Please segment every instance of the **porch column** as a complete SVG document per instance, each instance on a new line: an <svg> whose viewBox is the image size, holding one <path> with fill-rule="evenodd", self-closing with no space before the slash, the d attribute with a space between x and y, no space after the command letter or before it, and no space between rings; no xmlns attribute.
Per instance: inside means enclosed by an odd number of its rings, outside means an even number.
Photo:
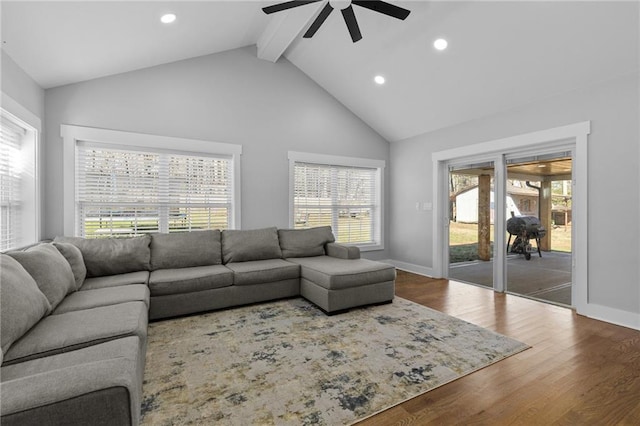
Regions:
<svg viewBox="0 0 640 426"><path fill-rule="evenodd" d="M551 216L552 205L551 186L551 181L545 181L547 180L541 182L540 200L539 198L540 205L539 208L541 225L546 229L546 236L541 239L541 251L551 251L552 214Z"/></svg>
<svg viewBox="0 0 640 426"><path fill-rule="evenodd" d="M491 259L490 245L490 239L491 235L490 228L490 205L491 183L491 175L480 175L478 183L478 258L481 260L487 261Z"/></svg>

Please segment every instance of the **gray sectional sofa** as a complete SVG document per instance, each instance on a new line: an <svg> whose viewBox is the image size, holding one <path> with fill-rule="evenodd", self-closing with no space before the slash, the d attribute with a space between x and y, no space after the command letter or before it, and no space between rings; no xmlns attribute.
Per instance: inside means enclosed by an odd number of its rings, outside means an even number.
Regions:
<svg viewBox="0 0 640 426"><path fill-rule="evenodd" d="M87 424L96 425L136 425L139 421L148 321L288 297L303 296L329 314L364 305L391 302L394 296L395 269L389 265L362 259L357 247L335 244L330 226L304 230L287 230L272 228L253 230L200 231L170 234L155 234L132 238L94 240L71 237L57 237L54 241L0 255L1 344L0 361L0 422L4 425Z"/></svg>

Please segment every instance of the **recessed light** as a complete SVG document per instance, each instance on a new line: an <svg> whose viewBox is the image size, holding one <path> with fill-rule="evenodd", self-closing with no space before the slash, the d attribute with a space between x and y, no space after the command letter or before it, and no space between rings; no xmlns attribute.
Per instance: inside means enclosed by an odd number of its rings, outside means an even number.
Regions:
<svg viewBox="0 0 640 426"><path fill-rule="evenodd" d="M374 77L374 81L378 84L381 85L385 83L385 78L383 76L379 75L378 75Z"/></svg>
<svg viewBox="0 0 640 426"><path fill-rule="evenodd" d="M168 24L174 22L176 19L176 15L172 13L168 13L163 15L162 16L160 19L162 23Z"/></svg>
<svg viewBox="0 0 640 426"><path fill-rule="evenodd" d="M440 38L442 39L439 39L435 40L433 44L436 49L441 51L446 49L448 45L448 44L447 40Z"/></svg>

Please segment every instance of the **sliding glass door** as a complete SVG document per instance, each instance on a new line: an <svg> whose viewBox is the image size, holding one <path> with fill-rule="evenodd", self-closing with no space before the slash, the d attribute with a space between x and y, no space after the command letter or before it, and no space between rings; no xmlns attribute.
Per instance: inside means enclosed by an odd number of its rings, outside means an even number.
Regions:
<svg viewBox="0 0 640 426"><path fill-rule="evenodd" d="M459 205L454 205L459 191L451 181L456 175L479 176L478 169L493 170L492 179L494 196L489 201L492 213L493 243L490 261L469 261L481 266L485 262L492 262L493 289L497 292L509 292L565 306L575 307L577 312L584 312L589 305L587 283L588 236L587 231L587 143L590 126L589 121L475 144L460 146L433 153L433 252L433 276L479 284L481 273L464 278L454 256L457 246L471 242L455 240L455 226L460 222ZM526 233L513 248L519 230L506 226L512 211L515 216L533 216L541 223L535 231L527 219L523 220ZM532 291L519 287L528 279L534 279L544 283L547 288L539 287ZM519 275L517 269L509 263L513 259L530 266ZM529 268L537 263L542 267L534 272ZM557 282L551 281L550 272L559 277ZM563 298L550 299L553 292ZM475 244L480 245L479 233ZM556 256L561 262L554 262Z"/></svg>
<svg viewBox="0 0 640 426"><path fill-rule="evenodd" d="M447 265L449 279L482 286L564 306L572 306L572 194L572 151L540 151L531 153L501 154L459 162L447 164L448 207L446 229L448 234Z"/></svg>

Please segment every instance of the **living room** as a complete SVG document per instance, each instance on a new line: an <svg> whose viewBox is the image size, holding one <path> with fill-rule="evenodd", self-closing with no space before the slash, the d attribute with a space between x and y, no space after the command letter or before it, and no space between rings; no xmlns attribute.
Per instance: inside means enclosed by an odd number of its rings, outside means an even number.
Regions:
<svg viewBox="0 0 640 426"><path fill-rule="evenodd" d="M588 122L582 162L575 167L586 179L581 180L585 206L574 227L582 220L581 244L576 247L578 299L572 319L607 334L606 326L640 330L640 242L639 107L640 79L639 34L639 2L393 2L412 12L403 22L354 6L363 38L354 44L339 13L331 15L312 39L303 38L301 32L325 2L293 9L288 22L279 22L287 42L269 47L281 52L268 60L259 58L268 47L265 34L279 16L263 14L261 8L278 2L2 2L2 108L37 130L37 166L31 234L20 246L64 235L76 235L74 206L73 145L70 157L62 125L80 133L88 129L123 132L134 138L149 134L175 141L203 141L241 149L236 155L235 198L232 226L237 229L292 228L297 220L292 213L291 164L306 158L324 158L333 162L366 160L381 165L379 231L375 243L361 249L363 259L386 262L412 275L399 275L397 296L424 298L441 283L424 277L447 278L437 253L445 247L438 239L442 208L435 179L438 155L458 149L461 157L500 140L517 145L530 134L527 148L554 142L553 130ZM480 304L493 291L453 283L451 291L472 305L484 306L489 316L493 308ZM431 47L434 39L446 38L450 46L441 52ZM177 21L166 25L159 22L161 14L172 11ZM508 296L514 308L531 302ZM384 75L386 84L374 83L375 75ZM627 411L638 416L638 405ZM189 43L203 39L213 40L195 45ZM403 280L412 282L400 290Z"/></svg>

